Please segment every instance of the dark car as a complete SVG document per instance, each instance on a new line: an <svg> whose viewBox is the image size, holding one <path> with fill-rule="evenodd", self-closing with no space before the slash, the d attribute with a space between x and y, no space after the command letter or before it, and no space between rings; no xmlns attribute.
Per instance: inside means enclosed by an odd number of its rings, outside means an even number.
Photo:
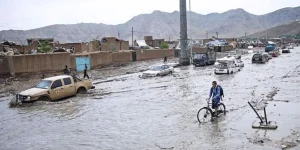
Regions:
<svg viewBox="0 0 300 150"><path fill-rule="evenodd" d="M290 53L290 49L284 49L283 48L282 53Z"/></svg>
<svg viewBox="0 0 300 150"><path fill-rule="evenodd" d="M256 54L254 54L252 58L252 63L266 63L268 60L269 59L262 54L258 53Z"/></svg>
<svg viewBox="0 0 300 150"><path fill-rule="evenodd" d="M215 56L212 55L214 54L206 53L195 53L193 57L193 63L196 67L198 66L202 66L211 65L215 63Z"/></svg>

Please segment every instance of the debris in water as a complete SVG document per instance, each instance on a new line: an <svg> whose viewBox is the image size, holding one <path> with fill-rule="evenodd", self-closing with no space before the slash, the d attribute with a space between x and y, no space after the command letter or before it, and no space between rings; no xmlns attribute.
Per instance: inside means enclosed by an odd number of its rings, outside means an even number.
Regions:
<svg viewBox="0 0 300 150"><path fill-rule="evenodd" d="M281 145L281 148L284 149L288 146L285 145Z"/></svg>

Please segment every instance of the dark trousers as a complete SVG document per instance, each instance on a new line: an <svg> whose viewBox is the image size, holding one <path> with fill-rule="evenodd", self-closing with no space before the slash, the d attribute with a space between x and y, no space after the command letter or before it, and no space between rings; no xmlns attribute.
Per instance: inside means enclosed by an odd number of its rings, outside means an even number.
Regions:
<svg viewBox="0 0 300 150"><path fill-rule="evenodd" d="M89 80L89 77L87 73L84 73L84 78L86 78L86 76Z"/></svg>

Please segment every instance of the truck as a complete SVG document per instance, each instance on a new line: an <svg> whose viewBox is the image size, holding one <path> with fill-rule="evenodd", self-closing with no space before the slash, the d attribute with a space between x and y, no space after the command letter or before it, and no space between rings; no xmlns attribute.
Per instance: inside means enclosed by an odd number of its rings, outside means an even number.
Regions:
<svg viewBox="0 0 300 150"><path fill-rule="evenodd" d="M193 60L193 65L197 67L200 66L213 65L216 61L216 53L214 52L206 52L202 53L194 53Z"/></svg>
<svg viewBox="0 0 300 150"><path fill-rule="evenodd" d="M268 52L266 53L277 50L278 49L277 44L271 41L268 41L268 42L265 48L265 52Z"/></svg>
<svg viewBox="0 0 300 150"><path fill-rule="evenodd" d="M79 78L67 75L59 75L61 76L56 76L44 79L43 79L34 87L27 90L23 91L16 95L16 101L26 103L24 102L45 101L52 101L57 100L68 97L74 96L78 93L87 93L88 90L96 88L93 85L92 80L88 79L79 79Z"/></svg>

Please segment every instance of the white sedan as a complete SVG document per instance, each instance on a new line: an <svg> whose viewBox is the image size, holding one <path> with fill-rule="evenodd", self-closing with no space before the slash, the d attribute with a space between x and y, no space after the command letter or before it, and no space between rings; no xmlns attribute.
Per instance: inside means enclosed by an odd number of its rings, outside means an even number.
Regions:
<svg viewBox="0 0 300 150"><path fill-rule="evenodd" d="M239 60L241 59L236 59L235 63L237 67L244 67L244 65L243 61Z"/></svg>
<svg viewBox="0 0 300 150"><path fill-rule="evenodd" d="M149 70L144 72L142 75L142 77L149 77L162 76L166 75L171 74L174 72L174 68L164 64L165 65L161 65L151 66Z"/></svg>

